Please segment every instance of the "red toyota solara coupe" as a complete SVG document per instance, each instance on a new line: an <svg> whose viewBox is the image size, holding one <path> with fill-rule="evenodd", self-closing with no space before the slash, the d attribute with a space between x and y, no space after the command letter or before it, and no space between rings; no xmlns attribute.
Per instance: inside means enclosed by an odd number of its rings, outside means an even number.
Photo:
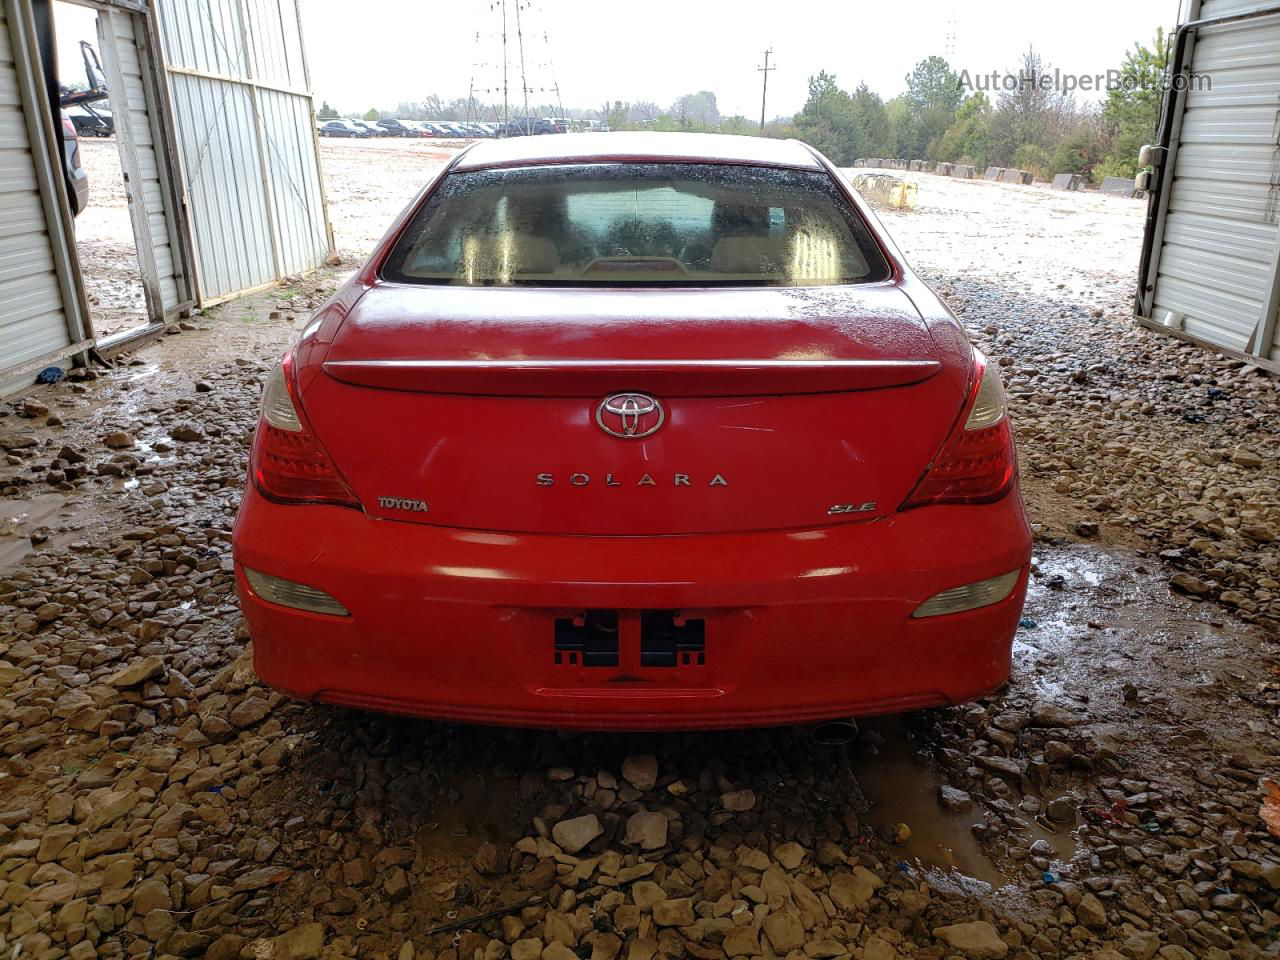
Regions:
<svg viewBox="0 0 1280 960"><path fill-rule="evenodd" d="M458 154L411 203L364 266L321 308L267 380L233 545L239 590L261 679L296 698L461 721L584 729L718 728L810 722L968 701L1005 683L1026 589L1031 550L999 370L974 349L944 305L910 269L863 202L826 158L800 142L714 135L613 133L521 138L480 143Z"/></svg>

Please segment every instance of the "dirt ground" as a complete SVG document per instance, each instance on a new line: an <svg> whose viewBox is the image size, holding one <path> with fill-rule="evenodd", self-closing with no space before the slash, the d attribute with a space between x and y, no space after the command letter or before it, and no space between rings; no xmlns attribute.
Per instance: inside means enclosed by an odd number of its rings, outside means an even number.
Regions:
<svg viewBox="0 0 1280 960"><path fill-rule="evenodd" d="M427 143L327 141L321 147L342 266L215 309L110 370L78 375L0 410L0 756L0 957L428 957L437 960L824 958L1239 958L1277 955L1280 846L1263 813L1280 731L1280 390L1257 370L1134 327L1127 313L1143 209L1140 201L919 175L918 209L880 215L909 258L945 296L978 345L1003 365L1019 439L1023 488L1036 531L1035 569L1009 687L979 703L866 722L851 744L821 745L801 729L690 735L562 735L435 724L292 703L257 684L234 594L229 543L262 378L310 313L352 268L445 154Z"/></svg>

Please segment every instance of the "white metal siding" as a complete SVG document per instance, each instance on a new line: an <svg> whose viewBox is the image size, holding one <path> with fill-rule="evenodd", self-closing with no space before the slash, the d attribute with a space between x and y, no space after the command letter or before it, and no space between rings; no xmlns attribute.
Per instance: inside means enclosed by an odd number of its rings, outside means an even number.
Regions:
<svg viewBox="0 0 1280 960"><path fill-rule="evenodd" d="M32 383L34 375L5 373L72 344L53 252L53 245L36 171L37 158L32 148L10 33L10 6L0 0L0 397Z"/></svg>
<svg viewBox="0 0 1280 960"><path fill-rule="evenodd" d="M169 205L168 176L157 126L150 60L145 51L145 24L140 14L122 10L102 10L99 15L99 30L102 36L101 48L108 78L122 164L126 174L130 212L149 300L159 300L151 306L152 320L160 321L189 298L181 258L174 255L179 246L176 222Z"/></svg>
<svg viewBox="0 0 1280 960"><path fill-rule="evenodd" d="M1182 315L1185 332L1234 350L1248 350L1274 278L1280 211L1280 148L1276 147L1280 124L1280 21L1265 20L1202 29L1196 37L1190 69L1211 79L1211 90L1189 89L1174 167L1154 298L1157 319L1165 309ZM1221 0L1203 5L1200 18L1252 9L1258 5Z"/></svg>
<svg viewBox="0 0 1280 960"><path fill-rule="evenodd" d="M163 37L197 260L201 302L267 283L271 279L319 266L331 252L315 137L314 122L295 0L167 0L160 8Z"/></svg>

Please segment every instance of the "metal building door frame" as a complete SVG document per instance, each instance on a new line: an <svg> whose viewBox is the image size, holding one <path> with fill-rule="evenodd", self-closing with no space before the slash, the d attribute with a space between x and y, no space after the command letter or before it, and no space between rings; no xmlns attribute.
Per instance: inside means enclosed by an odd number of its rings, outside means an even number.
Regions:
<svg viewBox="0 0 1280 960"><path fill-rule="evenodd" d="M179 172L172 109L168 96L154 2L139 0L67 0L72 3L99 11L100 46L124 173L132 227L150 323L97 341L97 351L108 355L136 345L138 341L155 336L172 320L190 315L195 305L192 243L187 214L179 188ZM168 239L178 291L178 302L165 310L160 291L159 272L155 256L152 234L139 187L141 180L135 138L118 57L103 37L112 13L133 17L138 56L142 70L146 108L169 230ZM116 41L113 33L106 30L112 44Z"/></svg>
<svg viewBox="0 0 1280 960"><path fill-rule="evenodd" d="M36 373L45 366L73 356L78 364L87 362L87 352L94 344L87 300L74 245L71 208L62 172L61 130L54 128L52 110L45 87L32 0L0 0L4 5L19 94L36 185L42 209L67 332L68 344L54 351L8 368L0 368L0 375L7 379Z"/></svg>
<svg viewBox="0 0 1280 960"><path fill-rule="evenodd" d="M1172 83L1165 93L1158 128L1155 170L1141 252L1138 287L1135 298L1135 315L1139 324L1189 342L1249 361L1269 370L1280 372L1280 356L1272 356L1280 304L1280 236L1273 249L1271 276L1253 332L1243 350L1238 351L1162 324L1152 317L1154 299L1182 124L1190 83ZM1280 6L1273 5L1246 12L1200 19L1201 0L1189 0L1186 18L1174 35L1168 76L1172 78L1189 76L1194 64L1195 40L1200 29L1280 17Z"/></svg>

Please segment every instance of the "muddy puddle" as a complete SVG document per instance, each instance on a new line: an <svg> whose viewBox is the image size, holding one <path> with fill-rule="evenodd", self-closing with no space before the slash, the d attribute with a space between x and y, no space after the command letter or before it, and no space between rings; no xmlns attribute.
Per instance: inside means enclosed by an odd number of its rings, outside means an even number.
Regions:
<svg viewBox="0 0 1280 960"><path fill-rule="evenodd" d="M922 746L913 740L901 715L870 719L860 725L865 737L875 743L875 754L854 759L853 771L870 807L866 818L884 836L897 838L904 863L947 878L960 888L998 890L1019 878L1001 869L983 851L972 829L985 821L977 802L966 812L948 812L939 805L939 790L945 781L919 754ZM1027 841L1041 841L1054 851L1046 855L1057 864L1067 863L1075 856L1076 844L1068 832L1056 833L1027 818Z"/></svg>

